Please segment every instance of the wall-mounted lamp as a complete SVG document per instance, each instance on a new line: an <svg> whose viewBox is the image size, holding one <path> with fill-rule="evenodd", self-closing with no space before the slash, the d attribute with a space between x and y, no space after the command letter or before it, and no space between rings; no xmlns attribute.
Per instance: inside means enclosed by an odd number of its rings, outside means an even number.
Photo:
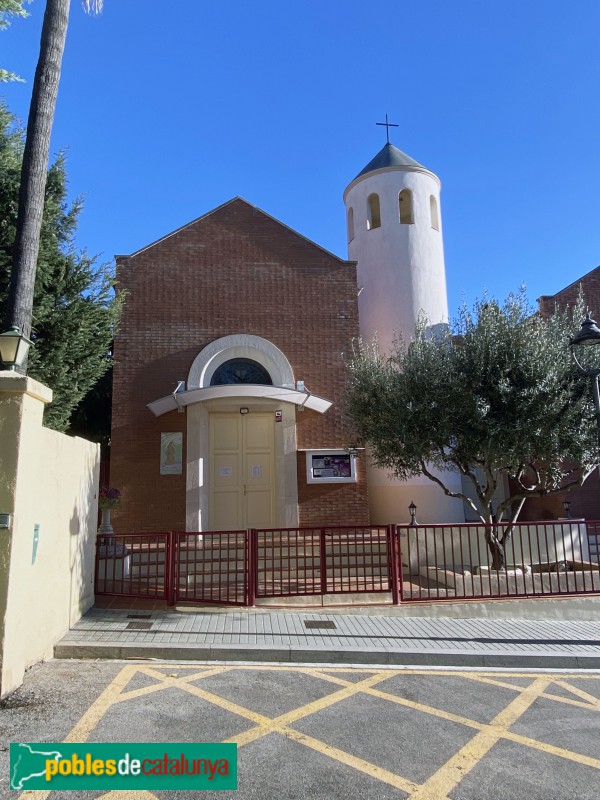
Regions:
<svg viewBox="0 0 600 800"><path fill-rule="evenodd" d="M0 360L5 368L24 372L23 366L26 362L29 349L32 343L27 337L20 333L20 329L15 325L9 330L0 335Z"/></svg>
<svg viewBox="0 0 600 800"><path fill-rule="evenodd" d="M413 503L415 502L410 502L412 503L408 506L411 518L410 525L413 526L417 526L418 524L417 520L416 519L416 514L417 506Z"/></svg>
<svg viewBox="0 0 600 800"><path fill-rule="evenodd" d="M566 498L563 501L563 506L566 513L567 519L571 519L570 507L571 505L570 501Z"/></svg>
<svg viewBox="0 0 600 800"><path fill-rule="evenodd" d="M247 407L240 407L239 412L240 410L240 414L245 415L249 413L249 408Z"/></svg>

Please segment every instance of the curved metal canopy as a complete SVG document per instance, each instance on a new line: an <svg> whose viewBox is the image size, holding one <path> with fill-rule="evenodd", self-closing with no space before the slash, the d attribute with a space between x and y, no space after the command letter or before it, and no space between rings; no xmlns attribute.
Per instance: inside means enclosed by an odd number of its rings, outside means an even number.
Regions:
<svg viewBox="0 0 600 800"><path fill-rule="evenodd" d="M177 392L149 403L147 407L157 417L169 412L196 403L225 398L258 398L280 402L287 402L306 407L319 413L324 413L331 407L332 402L308 392L304 392L277 386L246 384L227 384L215 386L191 389L181 392Z"/></svg>

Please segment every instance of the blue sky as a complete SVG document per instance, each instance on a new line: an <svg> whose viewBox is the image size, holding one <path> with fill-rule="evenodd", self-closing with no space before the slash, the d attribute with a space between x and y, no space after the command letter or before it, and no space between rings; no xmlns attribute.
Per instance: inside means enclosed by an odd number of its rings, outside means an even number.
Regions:
<svg viewBox="0 0 600 800"><path fill-rule="evenodd" d="M67 148L71 192L86 196L77 243L108 261L116 253L130 253L239 194L342 258L347 256L342 190L385 143L385 130L374 125L388 114L400 127L392 131L391 142L441 177L443 222L450 311L454 315L463 295L469 303L486 289L500 299L524 282L531 300L555 292L600 264L600 4L595 0L575 0L570 5L546 0L431 0L425 4L390 0L304 0L240 2L107 0L101 17L86 17L78 0L71 0L71 18L53 136L53 152ZM26 121L44 3L34 0L28 20L16 20L0 37L0 62L26 79L26 83L0 86L11 110Z"/></svg>

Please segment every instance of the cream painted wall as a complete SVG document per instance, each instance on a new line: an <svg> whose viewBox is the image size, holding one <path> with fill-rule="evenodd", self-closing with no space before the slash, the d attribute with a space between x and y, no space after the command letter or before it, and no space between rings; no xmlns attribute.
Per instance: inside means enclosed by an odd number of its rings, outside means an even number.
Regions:
<svg viewBox="0 0 600 800"><path fill-rule="evenodd" d="M94 542L97 525L97 492L100 458L99 445L42 428L43 405L51 400L52 391L29 378L13 373L1 372L0 380L0 512L11 513L11 527L0 531L0 610L3 622L0 632L1 673L0 694L4 695L21 685L24 672L32 663L52 656L53 646L63 633L93 604ZM39 525L39 537L35 562L33 563L34 525Z"/></svg>

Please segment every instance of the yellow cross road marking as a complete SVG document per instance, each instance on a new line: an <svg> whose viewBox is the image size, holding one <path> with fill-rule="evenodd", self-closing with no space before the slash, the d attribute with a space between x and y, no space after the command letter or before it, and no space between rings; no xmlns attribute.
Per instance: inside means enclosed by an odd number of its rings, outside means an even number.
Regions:
<svg viewBox="0 0 600 800"><path fill-rule="evenodd" d="M286 729L286 736L331 758L390 785L409 793L417 789L418 785L398 775L339 749L293 729Z"/></svg>
<svg viewBox="0 0 600 800"><path fill-rule="evenodd" d="M258 723L260 727L244 732L239 735L228 740L242 746L271 732L283 733L288 736L288 725L325 708L340 702L371 687L375 683L383 680L389 675L380 673L370 676L362 681L355 683L346 682L343 689L281 715L273 719L262 717ZM326 746L321 742L321 747Z"/></svg>
<svg viewBox="0 0 600 800"><path fill-rule="evenodd" d="M172 687L183 688L186 683L213 675L228 671L231 667L209 667L201 671L197 671L192 674L188 674L177 678L160 673L150 668L138 668L138 672L157 679L158 683L148 686L123 692L113 701L117 703L143 696Z"/></svg>
<svg viewBox="0 0 600 800"><path fill-rule="evenodd" d="M484 728L486 724L440 709L430 706L379 690L375 689L370 689L365 692L371 695L394 703L400 705L405 706L424 713L480 730Z"/></svg>
<svg viewBox="0 0 600 800"><path fill-rule="evenodd" d="M281 735L362 773L405 792L414 800L448 800L448 795L500 739L600 770L600 760L514 733L509 729L531 706L538 697L594 711L600 709L600 699L570 684L570 679L600 681L600 676L592 674L562 674L475 672L418 669L330 667L325 668L276 665L229 665L127 664L115 677L78 721L64 742L86 742L102 718L112 706L172 688L180 689L251 723L253 727L226 740L243 746L270 734ZM342 704L358 694L367 695L474 729L473 738L421 785L290 727L294 723L332 706ZM332 684L330 693L273 718L254 711L193 683L215 675L239 670L296 672ZM484 723L378 689L377 684L396 676L407 677L412 675L453 677L459 681L475 681L508 689L516 695L490 723ZM134 791L111 791L98 800L157 800L151 792ZM154 685L127 690L127 686L138 672L157 681ZM46 800L52 791L24 791L18 800ZM571 693L571 697L563 697L552 692L551 683ZM510 677L530 678L526 686L508 683ZM342 673L356 672L365 677L358 681L347 680ZM177 670L186 670L181 677Z"/></svg>
<svg viewBox="0 0 600 800"><path fill-rule="evenodd" d="M465 776L481 759L502 736L507 729L518 720L544 690L551 680L538 678L531 686L527 688L493 719L491 723L478 733L438 770L418 789L410 796L410 800L446 800L449 794Z"/></svg>
<svg viewBox="0 0 600 800"><path fill-rule="evenodd" d="M559 686L582 699L588 707L592 706L599 710L600 710L600 699L592 695L591 695L563 680L558 680L554 682ZM560 698L563 700L566 698Z"/></svg>
<svg viewBox="0 0 600 800"><path fill-rule="evenodd" d="M600 759L594 758L537 740L508 731L503 734L503 738L528 747L539 750L558 757L598 769L600 770Z"/></svg>

